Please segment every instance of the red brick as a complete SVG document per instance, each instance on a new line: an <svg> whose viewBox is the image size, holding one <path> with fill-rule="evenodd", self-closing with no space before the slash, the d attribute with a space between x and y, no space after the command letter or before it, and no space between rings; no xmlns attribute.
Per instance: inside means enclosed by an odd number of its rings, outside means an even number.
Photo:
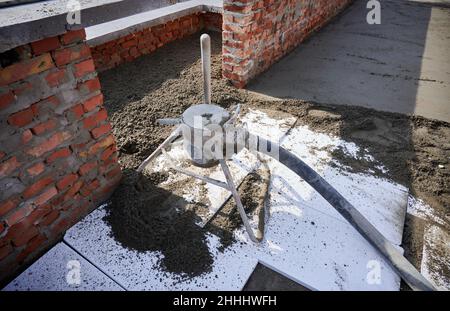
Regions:
<svg viewBox="0 0 450 311"><path fill-rule="evenodd" d="M61 158L65 158L69 156L71 154L71 150L68 148L64 148L62 149L61 149L52 153L47 159L46 161L49 163L51 163Z"/></svg>
<svg viewBox="0 0 450 311"><path fill-rule="evenodd" d="M82 196L86 196L90 195L93 191L97 190L100 186L100 182L96 179L90 183L85 185L80 191L80 192Z"/></svg>
<svg viewBox="0 0 450 311"><path fill-rule="evenodd" d="M114 144L114 138L111 134L100 141L90 147L88 153L91 155L93 155L99 152L99 150L102 150Z"/></svg>
<svg viewBox="0 0 450 311"><path fill-rule="evenodd" d="M86 141L86 143L82 143L76 144L71 145L71 149L72 149L74 153L81 155L84 151L86 149L87 143Z"/></svg>
<svg viewBox="0 0 450 311"><path fill-rule="evenodd" d="M23 193L24 198L28 199L29 198L39 193L40 192L47 186L54 182L54 179L50 176L46 176L48 177L43 178L36 182L32 185L27 188Z"/></svg>
<svg viewBox="0 0 450 311"><path fill-rule="evenodd" d="M18 229L14 229L14 227L11 227L9 231L18 231L20 230L20 234L16 234L12 239L12 241L13 245L17 247L20 246L24 245L33 238L39 234L39 233L38 229L34 226L33 226L26 228L22 228L22 230Z"/></svg>
<svg viewBox="0 0 450 311"><path fill-rule="evenodd" d="M76 78L79 78L89 73L91 73L95 71L95 67L94 63L92 59L88 59L88 60L83 61L74 65L75 70L75 74L74 72Z"/></svg>
<svg viewBox="0 0 450 311"><path fill-rule="evenodd" d="M86 185L80 189L80 195L83 197L87 197L92 193L92 189L91 191Z"/></svg>
<svg viewBox="0 0 450 311"><path fill-rule="evenodd" d="M83 185L83 181L79 180L80 181L75 182L68 190L64 196L65 200L69 200L74 197L74 196L80 189Z"/></svg>
<svg viewBox="0 0 450 311"><path fill-rule="evenodd" d="M39 206L34 209L23 221L29 226L38 224L42 218L51 212L51 206L48 204L40 206Z"/></svg>
<svg viewBox="0 0 450 311"><path fill-rule="evenodd" d="M102 161L106 161L116 150L116 149L115 145L113 145L111 146L104 151L102 152L101 159Z"/></svg>
<svg viewBox="0 0 450 311"><path fill-rule="evenodd" d="M86 37L85 30L83 29L79 29L81 30L76 30L70 31L61 36L61 42L66 45L71 43L83 41Z"/></svg>
<svg viewBox="0 0 450 311"><path fill-rule="evenodd" d="M8 121L9 124L13 126L22 127L32 122L35 115L35 110L31 107L24 110L15 113L9 116Z"/></svg>
<svg viewBox="0 0 450 311"><path fill-rule="evenodd" d="M37 146L32 148L28 150L27 151L28 154L38 157L47 152L54 149L64 141L71 137L71 135L67 132L59 132L54 134L49 138Z"/></svg>
<svg viewBox="0 0 450 311"><path fill-rule="evenodd" d="M26 205L17 209L9 214L6 219L8 225L11 226L21 221L22 220L31 213L33 209L32 208L30 205Z"/></svg>
<svg viewBox="0 0 450 311"><path fill-rule="evenodd" d="M51 96L47 98L40 102L44 102L44 101L50 104L54 107L57 107L60 103L60 99L59 101L58 97L54 96Z"/></svg>
<svg viewBox="0 0 450 311"><path fill-rule="evenodd" d="M121 44L123 48L129 49L130 48L137 45L137 41L136 39L132 39L132 40L127 41Z"/></svg>
<svg viewBox="0 0 450 311"><path fill-rule="evenodd" d="M97 162L89 162L84 164L80 167L79 172L80 175L84 175L88 173L92 170L97 167Z"/></svg>
<svg viewBox="0 0 450 311"><path fill-rule="evenodd" d="M57 189L54 187L52 187L45 191L34 200L34 203L38 206L39 206L45 203L52 198L57 194Z"/></svg>
<svg viewBox="0 0 450 311"><path fill-rule="evenodd" d="M33 253L47 241L46 237L42 234L38 234L38 235L34 237L29 241L28 242L26 248L23 250L21 252L16 259L17 262L21 263L25 261L30 257Z"/></svg>
<svg viewBox="0 0 450 311"><path fill-rule="evenodd" d="M136 57L138 57L140 55L139 51L138 51L136 46L135 46L131 48L129 52L131 56Z"/></svg>
<svg viewBox="0 0 450 311"><path fill-rule="evenodd" d="M27 171L30 176L36 176L40 174L44 171L45 167L45 165L41 162L42 163L38 163L28 168Z"/></svg>
<svg viewBox="0 0 450 311"><path fill-rule="evenodd" d="M51 228L51 233L52 237L57 237L67 230L70 226L70 223L68 219L64 218L62 218L53 224Z"/></svg>
<svg viewBox="0 0 450 311"><path fill-rule="evenodd" d="M44 99L33 105L32 105L35 115L39 115L42 111L44 113L42 114L46 114L50 111L54 111L60 104L60 99L56 96L51 96L49 97Z"/></svg>
<svg viewBox="0 0 450 311"><path fill-rule="evenodd" d="M55 87L63 83L66 74L66 70L65 69L61 69L54 72L52 72L46 75L45 80L46 78L47 84L51 87Z"/></svg>
<svg viewBox="0 0 450 311"><path fill-rule="evenodd" d="M61 46L58 37L49 37L51 38L46 38L38 41L32 42L31 45L34 54L37 55L53 50L57 49Z"/></svg>
<svg viewBox="0 0 450 311"><path fill-rule="evenodd" d="M101 110L90 116L84 119L83 122L84 128L89 129L95 127L103 121L105 121L107 118L107 113L105 109L101 109Z"/></svg>
<svg viewBox="0 0 450 311"><path fill-rule="evenodd" d="M8 93L1 94L0 97L0 110L7 108L14 100L14 96L12 92L6 92Z"/></svg>
<svg viewBox="0 0 450 311"><path fill-rule="evenodd" d="M7 257L7 256L13 252L13 248L10 243L8 243L0 247L0 261Z"/></svg>
<svg viewBox="0 0 450 311"><path fill-rule="evenodd" d="M4 216L18 205L18 200L14 199L10 199L1 203L0 204L0 217Z"/></svg>
<svg viewBox="0 0 450 311"><path fill-rule="evenodd" d="M82 118L80 117L84 114L84 110L82 104L79 104L77 105L72 108L71 107L71 112L74 114L76 118Z"/></svg>
<svg viewBox="0 0 450 311"><path fill-rule="evenodd" d="M39 135L44 133L55 128L56 126L56 122L54 119L50 119L50 120L43 122L39 124L32 128L32 132L36 135Z"/></svg>
<svg viewBox="0 0 450 311"><path fill-rule="evenodd" d="M60 212L57 210L53 210L40 221L39 225L42 226L48 226L53 223L56 219L58 219Z"/></svg>
<svg viewBox="0 0 450 311"><path fill-rule="evenodd" d="M25 144L29 142L32 138L33 136L32 132L28 129L22 133L22 143Z"/></svg>
<svg viewBox="0 0 450 311"><path fill-rule="evenodd" d="M103 95L101 94L97 94L99 95L94 96L87 100L83 103L84 110L87 112L91 111L97 107L97 106L101 106L103 103Z"/></svg>
<svg viewBox="0 0 450 311"><path fill-rule="evenodd" d="M4 86L23 79L31 75L42 72L51 68L55 66L49 53L46 53L31 59L22 61L9 66L4 68L0 70L0 86Z"/></svg>
<svg viewBox="0 0 450 311"><path fill-rule="evenodd" d="M70 186L78 179L78 175L76 174L69 174L62 178L61 180L57 182L57 188L60 190L64 189Z"/></svg>
<svg viewBox="0 0 450 311"><path fill-rule="evenodd" d="M61 66L90 56L90 48L85 44L81 45L78 45L55 51L53 55L57 66Z"/></svg>
<svg viewBox="0 0 450 311"><path fill-rule="evenodd" d="M20 164L15 156L12 157L0 164L0 178L5 177L12 172L17 168L21 165Z"/></svg>
<svg viewBox="0 0 450 311"><path fill-rule="evenodd" d="M96 179L94 180L88 185L89 189L94 190L98 189L100 187L100 183L99 180Z"/></svg>
<svg viewBox="0 0 450 311"><path fill-rule="evenodd" d="M79 85L78 87L82 92L86 94L92 92L99 90L101 88L99 80L97 76L96 78L87 81Z"/></svg>
<svg viewBox="0 0 450 311"><path fill-rule="evenodd" d="M118 163L117 153L113 152L111 156L105 159L103 164L106 166L107 166L114 163L114 164ZM115 144L113 150L116 151L116 149Z"/></svg>
<svg viewBox="0 0 450 311"><path fill-rule="evenodd" d="M91 131L93 137L96 139L105 134L110 132L111 130L111 126L108 122L107 124L102 125L96 128Z"/></svg>

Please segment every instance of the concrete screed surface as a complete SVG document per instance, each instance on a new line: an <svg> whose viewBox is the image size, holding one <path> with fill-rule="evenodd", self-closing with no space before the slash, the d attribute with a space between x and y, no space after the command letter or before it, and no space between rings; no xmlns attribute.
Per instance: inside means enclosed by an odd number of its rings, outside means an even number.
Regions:
<svg viewBox="0 0 450 311"><path fill-rule="evenodd" d="M278 98L296 98L331 104L362 106L378 110L417 115L450 122L450 1L425 1L389 0L381 1L381 25L368 25L365 18L369 11L366 7L367 1L358 0L333 22L300 46L248 85L249 90Z"/></svg>

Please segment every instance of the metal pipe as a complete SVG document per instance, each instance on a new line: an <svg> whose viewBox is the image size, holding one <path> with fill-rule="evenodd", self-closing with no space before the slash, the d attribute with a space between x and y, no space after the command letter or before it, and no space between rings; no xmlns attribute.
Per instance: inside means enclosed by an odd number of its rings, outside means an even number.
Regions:
<svg viewBox="0 0 450 311"><path fill-rule="evenodd" d="M167 158L172 169L179 172L183 174L200 180L209 183L213 184L224 189L229 190L229 188L227 184L221 181L205 176L197 174L185 169L176 167L176 166L173 160L164 148L161 149L161 150L164 156Z"/></svg>
<svg viewBox="0 0 450 311"><path fill-rule="evenodd" d="M245 228L251 240L256 243L262 240L262 236L256 237L251 227L246 214L239 194L235 185L230 171L224 159L220 159L219 162L220 164L228 184L230 192L231 192L236 204L238 211L243 222Z"/></svg>
<svg viewBox="0 0 450 311"><path fill-rule="evenodd" d="M141 172L153 159L161 153L162 149L169 145L171 143L181 135L181 126L177 127L161 145L157 147L158 148L144 160L140 165L137 170L137 172Z"/></svg>
<svg viewBox="0 0 450 311"><path fill-rule="evenodd" d="M326 200L381 254L404 281L414 290L432 291L437 289L416 269L390 241L386 239L380 231L376 228L348 201L338 192L323 178L303 161L289 151L274 143L265 139L247 132L247 146L249 141L257 141L258 151L273 157L275 156L266 150L262 149L260 150L259 146L268 146L268 150L278 147L279 153L277 160L298 175L311 186Z"/></svg>
<svg viewBox="0 0 450 311"><path fill-rule="evenodd" d="M210 36L207 34L202 34L200 38L201 52L202 69L203 79L203 88L204 92L203 97L203 104L211 104L211 49Z"/></svg>

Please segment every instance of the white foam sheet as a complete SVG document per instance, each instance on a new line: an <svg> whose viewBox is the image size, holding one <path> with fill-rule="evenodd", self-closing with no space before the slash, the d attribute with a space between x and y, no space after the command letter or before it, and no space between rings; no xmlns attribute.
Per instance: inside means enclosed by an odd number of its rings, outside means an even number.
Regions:
<svg viewBox="0 0 450 311"><path fill-rule="evenodd" d="M148 252L140 253L124 248L110 236L111 231L109 227L102 219L106 213L104 205L87 216L83 220L67 231L64 240L90 260L96 263L99 268L106 272L109 276L128 290L232 290L241 289L257 264L257 259L248 252L248 248L239 244L235 244L223 253L216 251L220 243L216 236L211 235L207 237L209 247L214 257L214 263L211 272L202 276L180 281L178 275L161 271L157 262L161 255L159 252Z"/></svg>
<svg viewBox="0 0 450 311"><path fill-rule="evenodd" d="M409 194L408 201L407 213L411 215L422 219L429 222L444 226L446 225L446 221L439 214L434 211L434 209L422 200L415 197Z"/></svg>
<svg viewBox="0 0 450 311"><path fill-rule="evenodd" d="M96 210L68 231L64 240L93 262L115 280L127 289L230 290L241 290L258 261L312 289L323 290L399 290L400 280L375 249L324 200L319 196L301 179L274 160L268 161L271 170L270 199L266 202L269 213L264 240L259 244L251 243L242 227L233 233L239 241L221 253L217 252L218 238L212 235L207 236L210 250L214 257L214 271L189 280L179 281L176 275L162 273L157 263L158 254L153 252L139 253L124 249L110 237L110 229L102 219L105 212L103 208ZM340 146L353 156L363 156L372 161L377 161L363 152L358 152L358 146L327 135L315 133L304 127L296 127L281 141L283 145L299 156L334 186L351 202L395 245L400 245L406 207L407 192L405 188L393 182L367 174L344 173L331 165L330 150ZM260 127L258 134L270 139L271 131L268 125L264 134L262 126L274 122L266 113L251 111L243 119L255 121L248 123L249 130L255 132Z"/></svg>
<svg viewBox="0 0 450 311"><path fill-rule="evenodd" d="M358 174L350 173L338 167L339 163L333 162L337 165L330 165L333 161L330 153L337 148L342 148L348 155L356 158L360 156L361 151L356 145L328 135L313 132L305 126L300 126L293 129L283 141L282 146L300 158L317 172L352 204L389 240L396 245L401 245L408 195L408 189L401 185L386 179L367 174ZM322 212L346 223L346 220L311 187L293 172L276 161L270 161L272 174L275 179L274 187L280 188L286 193L297 199L299 204L303 204ZM370 155L363 152L363 157L370 161L376 161Z"/></svg>
<svg viewBox="0 0 450 311"><path fill-rule="evenodd" d="M443 270L447 270L450 265L450 235L440 227L435 225L427 225L424 234L424 243L421 267L421 274L430 281L437 289L441 290L450 291L450 283L449 276L444 274Z"/></svg>
<svg viewBox="0 0 450 311"><path fill-rule="evenodd" d="M322 201L322 206L316 206L318 201L313 202L303 201L302 196L307 197L308 193L296 190L283 188L286 181L279 176L274 176L271 184L270 213L270 218L266 225L267 229L261 251L258 256L259 260L273 267L278 271L311 288L322 290L395 290L399 288L400 280L379 254L354 228L338 217L331 216L329 212L325 207L328 203ZM374 284L367 281L368 275L373 265L379 266L381 284Z"/></svg>
<svg viewBox="0 0 450 311"><path fill-rule="evenodd" d="M93 291L107 290L120 291L124 289L83 258L67 245L63 243L58 243L43 256L4 288L3 291ZM66 282L67 275L78 268L77 263L70 264L70 261L74 261L79 262L80 282Z"/></svg>

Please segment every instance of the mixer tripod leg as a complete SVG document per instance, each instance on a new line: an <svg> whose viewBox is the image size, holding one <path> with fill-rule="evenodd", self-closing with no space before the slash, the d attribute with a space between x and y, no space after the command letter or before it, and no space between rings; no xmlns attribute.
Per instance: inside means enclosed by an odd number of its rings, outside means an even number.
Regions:
<svg viewBox="0 0 450 311"><path fill-rule="evenodd" d="M244 226L250 238L254 242L258 242L262 240L261 236L256 237L250 225L242 203L238 192L233 180L228 166L222 158L219 162L224 173L229 189L232 194L235 201L241 218L244 224Z"/></svg>

